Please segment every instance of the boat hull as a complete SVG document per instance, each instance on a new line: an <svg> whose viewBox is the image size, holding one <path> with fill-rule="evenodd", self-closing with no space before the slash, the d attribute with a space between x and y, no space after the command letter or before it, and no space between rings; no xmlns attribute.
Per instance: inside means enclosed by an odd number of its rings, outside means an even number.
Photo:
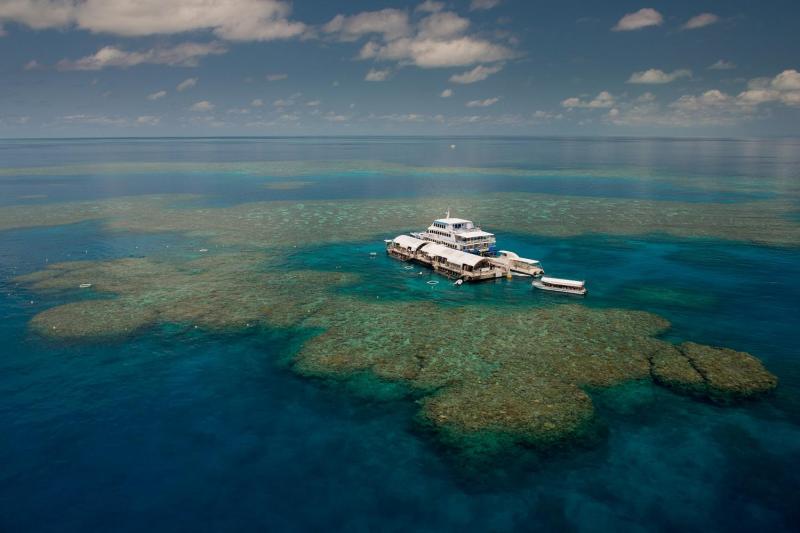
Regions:
<svg viewBox="0 0 800 533"><path fill-rule="evenodd" d="M543 284L540 280L536 280L532 282L532 286L535 288L546 291L579 296L585 296L588 292L586 288L579 288L571 289L558 287L554 287Z"/></svg>

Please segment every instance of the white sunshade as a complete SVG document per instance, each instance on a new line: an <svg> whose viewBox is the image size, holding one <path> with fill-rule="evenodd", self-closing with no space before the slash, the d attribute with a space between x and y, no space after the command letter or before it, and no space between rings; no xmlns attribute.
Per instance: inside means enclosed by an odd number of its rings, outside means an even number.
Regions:
<svg viewBox="0 0 800 533"><path fill-rule="evenodd" d="M410 248L416 251L423 245L429 242L417 238L406 235L399 235L393 239L393 243L404 248Z"/></svg>
<svg viewBox="0 0 800 533"><path fill-rule="evenodd" d="M461 266L462 265L469 265L474 267L487 259L484 257L452 249L448 247L434 243L427 243L426 246L421 250L429 256L437 257L436 256L446 258L448 262Z"/></svg>
<svg viewBox="0 0 800 533"><path fill-rule="evenodd" d="M542 277L540 282L547 284L558 285L579 288L583 288L585 284L585 281L580 281L564 279L548 277Z"/></svg>

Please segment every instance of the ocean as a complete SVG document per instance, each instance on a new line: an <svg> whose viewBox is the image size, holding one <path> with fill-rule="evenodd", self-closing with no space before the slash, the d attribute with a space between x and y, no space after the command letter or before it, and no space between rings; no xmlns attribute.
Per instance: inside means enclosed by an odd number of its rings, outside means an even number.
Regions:
<svg viewBox="0 0 800 533"><path fill-rule="evenodd" d="M0 528L4 531L320 531L672 531L795 531L800 523L800 286L800 140L465 137L214 138L0 140L0 465ZM505 364L482 356L484 345L549 353L540 371L516 370L513 378L563 380L591 397L593 435L548 446L498 439L500 450L462 449L456 438L425 418L426 402L469 373L482 373L483 385ZM630 370L595 384L589 353L566 378L559 361L583 350L572 336L590 336L614 370L616 349L643 350L653 339L674 344L688 341L750 353L780 380L777 389L762 397L726 405L678 394ZM498 246L541 261L548 274L586 280L590 295L583 299L534 291L524 277L456 287L422 267L409 268L383 254L384 240L422 227L448 210L497 234ZM388 346L398 342L416 355L435 354L446 368L425 381L405 368L387 370ZM566 330L524 316L575 319ZM635 330L641 321L667 320L669 327Z"/></svg>

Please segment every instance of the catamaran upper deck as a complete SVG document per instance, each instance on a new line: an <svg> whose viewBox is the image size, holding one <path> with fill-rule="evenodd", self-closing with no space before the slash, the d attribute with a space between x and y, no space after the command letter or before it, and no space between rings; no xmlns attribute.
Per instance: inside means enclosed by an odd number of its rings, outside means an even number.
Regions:
<svg viewBox="0 0 800 533"><path fill-rule="evenodd" d="M426 231L412 234L416 238L440 244L456 250L482 255L495 253L496 238L494 234L482 230L470 220L452 217L448 211L445 218L437 219L428 227Z"/></svg>

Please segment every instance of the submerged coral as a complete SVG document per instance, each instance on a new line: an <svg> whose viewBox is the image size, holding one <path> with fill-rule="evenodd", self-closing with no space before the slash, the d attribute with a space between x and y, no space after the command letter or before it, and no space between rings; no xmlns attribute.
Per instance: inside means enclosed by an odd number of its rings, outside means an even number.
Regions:
<svg viewBox="0 0 800 533"><path fill-rule="evenodd" d="M286 190L293 190L305 188L312 185L317 183L313 181L293 180L288 180L286 181L275 181L267 182L263 187L269 190L277 190L281 191Z"/></svg>
<svg viewBox="0 0 800 533"><path fill-rule="evenodd" d="M460 445L479 436L495 442L545 445L582 435L594 423L594 407L587 391L633 380L653 380L677 391L723 403L748 398L775 388L777 379L749 354L689 343L676 346L656 338L670 326L666 320L650 313L615 309L593 309L575 304L541 308L476 305L462 307L428 302L382 303L338 295L332 287L354 281L355 275L337 272L293 271L271 263L260 253L235 252L182 261L131 259L62 263L16 279L36 292L74 290L82 284L92 283L91 290L107 297L64 304L40 313L31 322L32 329L51 338L88 340L124 335L157 323L190 324L216 330L239 329L258 324L300 328L318 333L300 346L292 367L303 375L349 380L370 374L382 382L402 384L417 392L421 418L449 442Z"/></svg>
<svg viewBox="0 0 800 533"><path fill-rule="evenodd" d="M380 305L351 301L337 303L335 313L325 307L307 323L325 331L304 345L297 357L296 369L305 375L347 376L368 370L387 380L401 380L422 391L421 416L454 439L479 432L500 434L517 441L538 444L554 442L581 433L593 419L593 406L585 390L656 376L657 381L680 391L689 390L716 401L743 398L775 388L776 381L755 358L746 354L692 344L677 348L653 337L667 329L668 322L652 314L636 311L591 309L578 305L564 305L552 308L511 310L479 306L464 308L445 308L431 304ZM694 360L707 357L700 373L693 368Z"/></svg>
<svg viewBox="0 0 800 533"><path fill-rule="evenodd" d="M718 177L694 174L671 174L639 166L611 168L564 167L541 169L501 167L419 166L375 160L356 160L326 161L289 160L281 161L195 162L117 162L33 167L0 167L0 180L5 177L35 177L48 179L53 176L80 177L91 175L109 176L138 174L157 175L225 173L247 179L255 177L283 177L288 178L330 176L346 174L368 175L372 178L381 177L429 176L434 177L456 175L461 178L476 177L493 177L514 178L524 181L540 178L557 178L568 180L577 178L620 179L641 183L683 187L700 190L762 194L766 190L778 190L785 195L799 195L800 191L798 184L779 175L727 175L723 180Z"/></svg>
<svg viewBox="0 0 800 533"><path fill-rule="evenodd" d="M180 323L215 329L240 328L258 324L291 325L299 318L315 311L327 300L329 287L353 278L347 274L309 271L264 270L267 262L263 256L243 253L210 256L187 262L156 261L138 258L100 262L83 261L55 264L42 271L19 277L18 281L37 291L60 291L77 288L81 284L91 282L93 292L117 295L115 299L92 299L55 307L37 315L31 322L32 328L45 335L55 338L89 339L127 334L155 323Z"/></svg>
<svg viewBox="0 0 800 533"><path fill-rule="evenodd" d="M400 230L424 227L448 205L456 213L470 213L471 218L485 222L495 231L511 231L550 236L571 236L594 233L621 235L664 233L684 237L711 237L777 245L800 245L800 224L789 216L795 209L790 200L775 200L722 204L578 197L522 193L485 195L404 200L323 200L304 202L267 201L247 203L226 207L207 207L185 202L199 198L185 195L167 195L120 198L90 202L0 207L0 229L56 225L92 220L103 220L111 229L144 232L180 232L209 238L220 244L263 247L312 245L373 238L377 235L396 235Z"/></svg>

